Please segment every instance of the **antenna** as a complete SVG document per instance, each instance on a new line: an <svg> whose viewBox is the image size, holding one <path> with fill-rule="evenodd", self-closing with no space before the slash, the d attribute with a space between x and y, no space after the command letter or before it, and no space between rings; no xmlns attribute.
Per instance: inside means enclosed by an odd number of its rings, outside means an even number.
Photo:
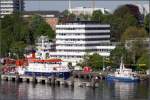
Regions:
<svg viewBox="0 0 150 100"><path fill-rule="evenodd" d="M71 8L71 0L69 0L69 9L70 13L72 13Z"/></svg>
<svg viewBox="0 0 150 100"><path fill-rule="evenodd" d="M95 0L92 0L92 6L94 12L95 6Z"/></svg>

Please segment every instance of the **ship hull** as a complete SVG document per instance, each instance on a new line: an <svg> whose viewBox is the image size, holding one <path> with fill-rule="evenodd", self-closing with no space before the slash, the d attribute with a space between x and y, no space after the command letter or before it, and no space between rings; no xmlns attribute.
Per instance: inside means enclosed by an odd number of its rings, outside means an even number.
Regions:
<svg viewBox="0 0 150 100"><path fill-rule="evenodd" d="M109 75L105 78L109 81L115 81L128 82L139 82L139 78L135 78L125 77L118 77Z"/></svg>
<svg viewBox="0 0 150 100"><path fill-rule="evenodd" d="M49 77L53 76L66 79L69 78L71 73L69 72L33 72L27 71L23 74L30 76L42 76Z"/></svg>

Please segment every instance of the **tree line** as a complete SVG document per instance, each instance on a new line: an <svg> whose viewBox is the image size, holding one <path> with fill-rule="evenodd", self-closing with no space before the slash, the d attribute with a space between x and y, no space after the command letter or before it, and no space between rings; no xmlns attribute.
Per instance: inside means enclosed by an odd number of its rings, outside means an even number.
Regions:
<svg viewBox="0 0 150 100"><path fill-rule="evenodd" d="M35 42L38 36L45 35L49 36L50 39L53 39L55 36L54 32L51 27L47 24L43 18L37 15L33 15L32 17L27 19L23 18L21 14L19 13L14 13L16 14L7 15L3 18L1 19L0 36L0 42L1 40L0 49L0 57L3 57L10 56L10 55L15 58L22 58L24 53L25 53L25 49L30 49L34 48Z"/></svg>

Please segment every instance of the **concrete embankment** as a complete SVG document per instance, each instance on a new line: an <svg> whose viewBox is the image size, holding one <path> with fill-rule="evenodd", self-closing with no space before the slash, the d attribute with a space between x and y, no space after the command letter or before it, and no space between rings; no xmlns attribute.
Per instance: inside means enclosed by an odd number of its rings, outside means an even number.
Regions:
<svg viewBox="0 0 150 100"><path fill-rule="evenodd" d="M94 88L99 86L99 82L100 82L105 79L108 73L106 72L97 72L87 73L81 72L77 71L79 72L73 72L71 77L69 79L65 80L63 78L53 77L55 76L51 77L37 76L38 77L32 76L19 75L13 74L1 74L0 79L4 81L22 82L33 83L37 83L48 84L53 86L57 85L55 86L59 86L61 85L74 87L74 83L75 84L81 87L92 87ZM143 81L147 81L150 80L150 76L148 75L142 74L144 75L140 74L137 76L140 78L141 82Z"/></svg>
<svg viewBox="0 0 150 100"><path fill-rule="evenodd" d="M98 78L96 79L101 80L105 79L108 73L106 72L92 72L88 73L80 71L74 71L72 74L73 77L76 78L83 79L88 80L86 79L91 80L93 78Z"/></svg>
<svg viewBox="0 0 150 100"><path fill-rule="evenodd" d="M23 76L16 75L12 75L2 74L1 76L1 80L6 81L21 82L33 83L37 84L35 83L48 84L54 86L58 86L63 85L67 87L70 86L70 87L74 87L75 84L81 87L94 87L92 88L98 87L99 84L98 81L96 81L93 77L91 81L80 81L79 79L77 80L72 77L67 80L61 79L63 78L51 77L42 77L44 76L37 77L27 76L23 75Z"/></svg>
<svg viewBox="0 0 150 100"><path fill-rule="evenodd" d="M138 76L140 79L140 81L145 81L150 80L150 75L142 74L138 74Z"/></svg>

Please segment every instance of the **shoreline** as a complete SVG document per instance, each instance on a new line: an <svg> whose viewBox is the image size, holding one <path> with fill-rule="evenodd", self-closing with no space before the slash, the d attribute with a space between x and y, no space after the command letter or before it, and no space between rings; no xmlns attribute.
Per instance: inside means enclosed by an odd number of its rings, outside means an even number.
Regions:
<svg viewBox="0 0 150 100"><path fill-rule="evenodd" d="M66 81L65 79L53 76L49 77L39 76L28 76L24 75L10 74L2 74L0 71L0 81L9 81L20 82L35 83L43 83L47 84L52 83L56 84L54 83L60 84L60 83L64 84L66 83L72 85L74 84L74 80L77 79L89 82L88 84L90 83L95 84L106 79L106 74L104 75L105 74L92 73L94 74L90 73L72 73L72 74ZM146 81L150 81L150 77L149 75L145 75L139 74L138 77L140 78L140 82Z"/></svg>

